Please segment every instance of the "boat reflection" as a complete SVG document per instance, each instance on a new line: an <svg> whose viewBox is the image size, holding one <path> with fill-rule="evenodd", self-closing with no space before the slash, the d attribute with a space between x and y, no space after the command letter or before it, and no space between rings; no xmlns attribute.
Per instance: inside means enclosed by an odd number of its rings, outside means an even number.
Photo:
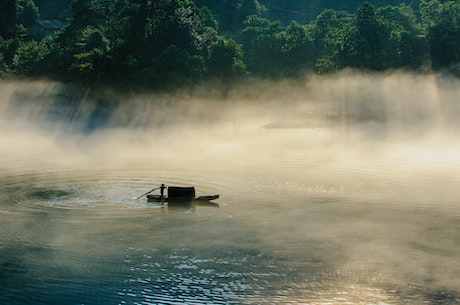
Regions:
<svg viewBox="0 0 460 305"><path fill-rule="evenodd" d="M152 206L165 208L172 211L193 211L198 207L204 207L219 208L220 206L219 204L214 202L208 201L192 200L194 201L181 201L163 202L165 203L157 202L153 202L149 200L149 202L152 202Z"/></svg>
<svg viewBox="0 0 460 305"><path fill-rule="evenodd" d="M191 212L195 211L197 207L204 207L219 208L219 204L213 202L193 201L191 202L185 203L177 202L167 203L165 206L167 207L168 211L187 211Z"/></svg>

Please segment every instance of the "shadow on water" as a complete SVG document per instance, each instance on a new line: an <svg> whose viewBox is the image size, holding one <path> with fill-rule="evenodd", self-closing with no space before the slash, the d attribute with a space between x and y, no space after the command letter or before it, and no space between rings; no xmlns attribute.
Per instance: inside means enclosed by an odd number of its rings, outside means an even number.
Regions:
<svg viewBox="0 0 460 305"><path fill-rule="evenodd" d="M71 195L72 193L71 191L67 191L55 189L38 188L30 190L28 196L30 196L32 200L43 201L41 200L59 199L59 198Z"/></svg>
<svg viewBox="0 0 460 305"><path fill-rule="evenodd" d="M42 90L22 91L15 92L11 97L10 102L10 106L6 112L9 117L20 118L41 124L45 122L53 126L57 126L65 131L70 131L75 132L80 131L85 134L89 134L98 130L110 127L116 127L110 125L112 116L116 109L119 102L117 98L108 94L101 95L98 91L95 92L89 91L82 94L71 87L55 84L50 84L47 86L43 84Z"/></svg>

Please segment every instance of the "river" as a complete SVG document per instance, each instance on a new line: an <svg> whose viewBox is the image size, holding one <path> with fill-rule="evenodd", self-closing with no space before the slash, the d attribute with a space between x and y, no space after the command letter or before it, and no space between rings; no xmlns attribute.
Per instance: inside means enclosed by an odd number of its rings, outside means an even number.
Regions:
<svg viewBox="0 0 460 305"><path fill-rule="evenodd" d="M223 96L211 90L208 97L192 92L170 95L135 95L121 107L83 95L76 99L65 85L46 82L8 83L1 85L0 197L0 303L5 305L34 304L335 304L460 304L460 147L458 140L455 102L460 96L457 81L434 76L389 75L375 76L353 74L335 78L309 80L302 83L256 83L243 89L227 90ZM162 206L137 197L162 183L173 186L195 186L198 195L220 194L215 205Z"/></svg>

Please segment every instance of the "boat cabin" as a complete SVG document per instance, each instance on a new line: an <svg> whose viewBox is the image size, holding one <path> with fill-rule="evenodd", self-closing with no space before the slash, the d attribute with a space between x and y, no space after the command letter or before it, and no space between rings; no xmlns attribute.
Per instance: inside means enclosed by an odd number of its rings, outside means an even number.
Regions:
<svg viewBox="0 0 460 305"><path fill-rule="evenodd" d="M168 195L168 201L171 202L189 202L193 201L196 197L195 196L195 188L193 187L176 187L170 186L167 191Z"/></svg>

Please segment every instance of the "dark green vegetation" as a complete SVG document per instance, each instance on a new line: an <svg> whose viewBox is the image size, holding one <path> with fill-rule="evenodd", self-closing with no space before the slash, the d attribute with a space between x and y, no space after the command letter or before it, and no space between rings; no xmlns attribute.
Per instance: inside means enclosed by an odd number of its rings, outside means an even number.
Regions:
<svg viewBox="0 0 460 305"><path fill-rule="evenodd" d="M154 0L2 0L0 4L0 76L46 77L80 83L120 82L153 89L194 83L201 80L217 79L222 80L236 79L248 75L260 77L294 77L308 72L331 73L346 68L382 71L390 69L426 70L451 68L460 62L460 1L425 0L415 1L378 0L369 2L332 0ZM52 26L40 24L34 20L59 19L63 23Z"/></svg>

